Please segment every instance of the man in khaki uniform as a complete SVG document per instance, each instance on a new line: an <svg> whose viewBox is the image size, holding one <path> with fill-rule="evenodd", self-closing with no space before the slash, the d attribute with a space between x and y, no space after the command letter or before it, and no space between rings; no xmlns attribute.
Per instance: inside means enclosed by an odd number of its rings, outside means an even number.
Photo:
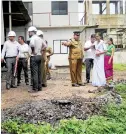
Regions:
<svg viewBox="0 0 126 134"><path fill-rule="evenodd" d="M75 33L74 31L74 37L67 42L63 42L62 45L69 47L69 60L70 70L72 85L74 87L84 86L84 84L82 82L82 76L81 78L82 72L82 66L83 54L83 50L82 45L79 39L80 37L80 32L76 31Z"/></svg>
<svg viewBox="0 0 126 134"><path fill-rule="evenodd" d="M53 54L51 47L47 47L46 50L46 58L47 56L46 61L46 70L47 80L51 79L51 75L49 67L50 56L54 55Z"/></svg>

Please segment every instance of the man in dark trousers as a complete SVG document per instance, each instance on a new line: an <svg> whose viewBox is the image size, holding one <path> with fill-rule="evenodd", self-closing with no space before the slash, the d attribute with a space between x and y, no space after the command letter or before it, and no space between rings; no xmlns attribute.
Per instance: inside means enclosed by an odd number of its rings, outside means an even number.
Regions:
<svg viewBox="0 0 126 134"><path fill-rule="evenodd" d="M37 33L37 29L33 26L31 26L30 28L29 26L28 33L29 31L29 36L31 37L29 46L31 47L31 53L30 62L31 74L33 83L32 90L28 92L34 92L41 91L42 89L42 82L41 67L41 62L42 58L41 54L42 50L42 46L44 42L41 38L37 36L36 31Z"/></svg>
<svg viewBox="0 0 126 134"><path fill-rule="evenodd" d="M28 43L27 45L24 41L24 37L23 36L19 36L18 39L19 44L20 42L19 53L19 59L18 63L17 76L17 86L21 85L20 84L21 76L22 67L23 69L25 78L25 82L27 86L29 84L28 71L28 60L30 56L29 53L29 48Z"/></svg>
<svg viewBox="0 0 126 134"><path fill-rule="evenodd" d="M93 66L93 62L95 54L94 41L95 43L95 34L92 34L91 37L91 39L85 43L84 49L85 53L85 57L86 71L86 82L89 83L90 81L90 73L91 69Z"/></svg>
<svg viewBox="0 0 126 134"><path fill-rule="evenodd" d="M18 42L15 40L16 34L14 31L10 31L8 34L9 40L7 40L4 44L2 52L1 62L5 61L4 60L4 56L6 60L7 71L6 80L6 89L15 88L16 88L15 81L14 73L15 69L16 61L18 61L19 46L20 46Z"/></svg>

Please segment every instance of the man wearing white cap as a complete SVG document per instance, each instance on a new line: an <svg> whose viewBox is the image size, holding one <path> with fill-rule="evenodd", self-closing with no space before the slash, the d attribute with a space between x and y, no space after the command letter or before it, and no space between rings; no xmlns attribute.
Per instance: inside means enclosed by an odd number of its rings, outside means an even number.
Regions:
<svg viewBox="0 0 126 134"><path fill-rule="evenodd" d="M42 73L41 71L42 75L42 87L47 87L47 83L46 74L45 61L46 63L46 51L47 45L43 38L43 34L44 34L40 29L39 31L38 29L37 34L43 41L42 48L42 53L41 51L42 57L41 65L41 69Z"/></svg>
<svg viewBox="0 0 126 134"><path fill-rule="evenodd" d="M1 60L3 63L4 59L5 56L6 60L7 71L6 80L6 89L10 89L12 86L12 88L16 88L15 82L14 73L15 68L16 60L18 60L19 46L19 44L16 40L15 42L16 33L14 31L10 31L8 34L9 40L8 40L5 42L3 47Z"/></svg>
<svg viewBox="0 0 126 134"><path fill-rule="evenodd" d="M31 47L31 52L32 50L30 59L31 75L33 83L32 87L33 85L33 87L31 91L28 92L32 92L41 91L42 89L42 83L41 78L42 80L41 75L41 56L42 46L43 40L39 37L36 35L37 29L33 26L31 26L31 28L30 26L28 30L29 34L29 35L31 38L29 46Z"/></svg>

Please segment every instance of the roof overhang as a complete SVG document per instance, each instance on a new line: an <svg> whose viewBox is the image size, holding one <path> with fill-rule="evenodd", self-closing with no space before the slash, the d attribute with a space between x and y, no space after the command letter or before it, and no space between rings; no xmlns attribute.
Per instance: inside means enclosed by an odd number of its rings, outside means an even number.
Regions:
<svg viewBox="0 0 126 134"><path fill-rule="evenodd" d="M3 1L3 9L4 21L4 25L5 27L9 27L9 15L13 16L12 17L12 26L22 26L26 25L30 20L31 22L31 19L26 8L25 7L22 1L11 1L11 14L9 14L9 1Z"/></svg>

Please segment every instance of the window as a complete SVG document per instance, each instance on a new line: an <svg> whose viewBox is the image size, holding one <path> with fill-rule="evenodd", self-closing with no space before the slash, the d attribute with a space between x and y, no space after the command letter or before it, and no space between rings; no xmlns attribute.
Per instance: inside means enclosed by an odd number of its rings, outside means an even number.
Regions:
<svg viewBox="0 0 126 134"><path fill-rule="evenodd" d="M68 47L62 45L62 41L63 42L68 40L53 40L53 50L54 54L68 54Z"/></svg>
<svg viewBox="0 0 126 134"><path fill-rule="evenodd" d="M67 15L68 13L68 2L66 1L52 1L51 4L52 8L51 6L52 10L52 15Z"/></svg>
<svg viewBox="0 0 126 134"><path fill-rule="evenodd" d="M29 15L32 15L33 11L32 2L24 2L25 7L28 11Z"/></svg>

